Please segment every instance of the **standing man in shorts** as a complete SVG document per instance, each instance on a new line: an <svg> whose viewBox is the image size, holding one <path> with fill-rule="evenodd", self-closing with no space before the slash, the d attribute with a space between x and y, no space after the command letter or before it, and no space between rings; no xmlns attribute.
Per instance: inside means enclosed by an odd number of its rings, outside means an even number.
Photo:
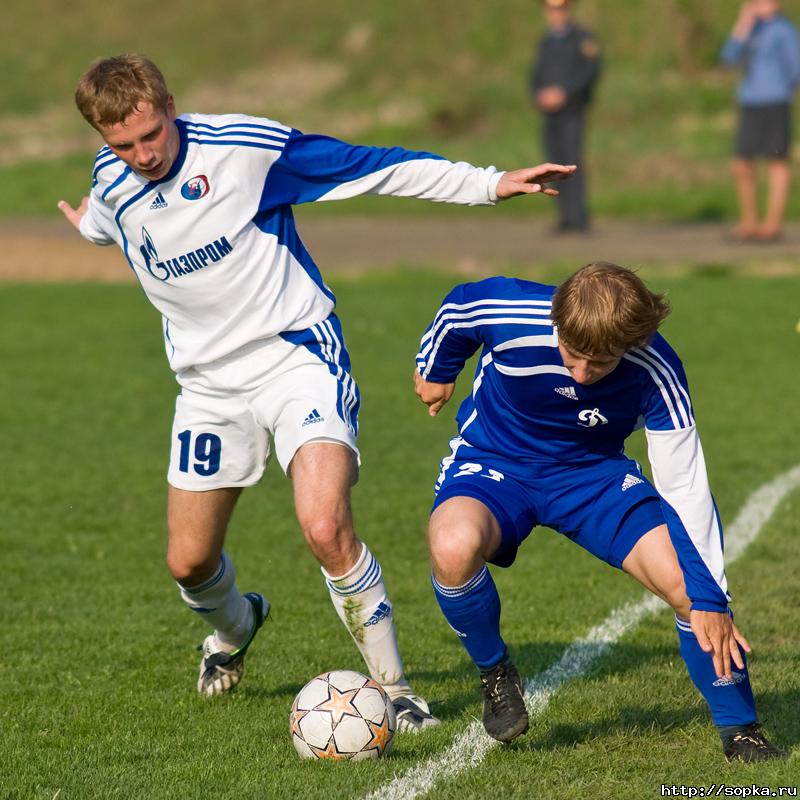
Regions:
<svg viewBox="0 0 800 800"><path fill-rule="evenodd" d="M783 218L791 182L791 106L795 90L800 79L800 41L796 27L782 14L779 0L748 0L741 5L738 18L722 52L722 61L729 66L744 66L745 73L738 89L740 113L733 169L741 214L734 234L741 241L774 242L781 237ZM768 166L768 195L766 212L763 221L759 223L755 158L766 158Z"/></svg>
<svg viewBox="0 0 800 800"><path fill-rule="evenodd" d="M379 563L354 533L349 492L358 475L357 422L360 400L332 294L297 234L290 205L371 193L420 197L436 201L491 205L499 199L527 193L558 194L543 183L568 176L575 168L548 165L506 173L450 162L428 153L351 145L324 136L308 135L274 121L237 114L219 116L178 113L160 70L144 56L126 55L94 62L75 90L78 109L106 141L95 159L90 196L75 210L63 200L58 207L85 238L98 245L118 244L149 300L161 312L167 357L181 387L176 404L168 478L168 565L185 603L213 629L204 642L197 688L204 695L228 693L242 678L245 655L270 608L262 594L239 592L232 561L223 551L227 526L242 488L260 482L271 449L293 484L297 520L314 556L318 559L336 612L352 636L372 676L394 700L400 729L416 729L437 723L424 700L411 692L397 647L392 612Z"/></svg>
<svg viewBox="0 0 800 800"><path fill-rule="evenodd" d="M508 568L534 525L550 526L614 567L622 569L674 608L681 653L693 682L707 701L729 760L761 760L784 755L760 733L744 652L750 649L729 615L720 518L711 494L684 370L678 356L656 329L670 311L663 295L653 294L631 270L600 261L578 271L559 287L500 277L458 286L447 295L422 340L414 377L417 394L434 416L453 394L456 379L468 359L480 348L475 380L457 415L459 431L441 465L429 529L433 588L441 610L479 670L484 699L483 723L490 736L507 743L529 727L521 681L500 632L500 599L486 562ZM624 440L643 423L646 432L655 487L623 450Z"/></svg>

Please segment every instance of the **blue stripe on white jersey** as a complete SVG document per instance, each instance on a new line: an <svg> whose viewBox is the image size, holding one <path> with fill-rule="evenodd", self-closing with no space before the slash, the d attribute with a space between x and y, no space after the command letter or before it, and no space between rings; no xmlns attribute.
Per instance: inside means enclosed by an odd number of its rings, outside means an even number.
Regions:
<svg viewBox="0 0 800 800"><path fill-rule="evenodd" d="M186 120L187 125L191 125L194 129L202 129L215 132L237 130L244 130L263 131L268 132L281 139L288 139L292 129L286 126L256 124L252 122L238 122L229 124L217 125Z"/></svg>
<svg viewBox="0 0 800 800"><path fill-rule="evenodd" d="M132 171L131 167L126 166L115 180L106 187L102 193L101 197L104 201L112 190L118 187L122 183L131 175Z"/></svg>
<svg viewBox="0 0 800 800"><path fill-rule="evenodd" d="M115 163L121 163L121 160L116 156L109 153L109 157L105 157L101 160L96 161L95 164L92 175L92 186L96 185L98 181L98 177L100 172L109 166Z"/></svg>
<svg viewBox="0 0 800 800"><path fill-rule="evenodd" d="M188 142L207 145L228 146L238 146L255 148L276 151L280 152L284 147L276 144L270 144L258 142L251 140L239 139L241 140L227 139L218 140L203 138L198 138L195 136L190 136L186 138Z"/></svg>
<svg viewBox="0 0 800 800"><path fill-rule="evenodd" d="M288 138L288 134L265 126L228 125L215 128L210 125L192 122L187 120L184 125L189 136L188 141L203 144L219 145L223 144L253 147L282 151Z"/></svg>

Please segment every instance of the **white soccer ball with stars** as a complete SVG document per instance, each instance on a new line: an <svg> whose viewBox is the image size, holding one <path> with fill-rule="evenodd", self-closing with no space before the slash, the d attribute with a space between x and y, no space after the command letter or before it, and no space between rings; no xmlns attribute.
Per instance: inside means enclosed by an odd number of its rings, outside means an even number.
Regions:
<svg viewBox="0 0 800 800"><path fill-rule="evenodd" d="M396 727L396 717L392 702L380 685L363 674L348 670L336 670L319 675L307 683L296 696L290 714L290 730L293 744L301 758L366 760L383 756L390 751Z"/></svg>

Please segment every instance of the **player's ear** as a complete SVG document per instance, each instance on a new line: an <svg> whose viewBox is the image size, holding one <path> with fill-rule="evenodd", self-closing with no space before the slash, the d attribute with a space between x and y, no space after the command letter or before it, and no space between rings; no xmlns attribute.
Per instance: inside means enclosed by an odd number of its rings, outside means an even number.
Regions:
<svg viewBox="0 0 800 800"><path fill-rule="evenodd" d="M172 95L168 95L167 100L166 107L165 111L167 116L170 121L175 121L177 114L174 99Z"/></svg>

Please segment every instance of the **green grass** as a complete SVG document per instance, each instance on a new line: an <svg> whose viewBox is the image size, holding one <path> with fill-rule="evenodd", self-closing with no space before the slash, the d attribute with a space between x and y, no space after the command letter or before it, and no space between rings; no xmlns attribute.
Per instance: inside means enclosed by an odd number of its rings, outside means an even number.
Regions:
<svg viewBox="0 0 800 800"><path fill-rule="evenodd" d="M264 590L274 604L273 616L248 657L248 676L235 696L209 702L193 694L202 624L183 608L163 563L165 471L175 390L162 353L158 317L134 287L83 285L4 285L0 293L0 346L4 375L0 412L4 461L0 514L3 546L3 646L0 656L0 799L107 798L356 798L438 752L480 712L475 674L437 609L428 584L424 529L437 465L452 431L452 412L431 421L409 389L417 338L452 281L444 276L399 273L334 283L364 401L362 420L363 477L353 496L357 526L381 560L396 607L402 649L416 690L436 702L444 727L417 737L399 737L392 757L362 766L299 762L289 741L287 718L293 695L308 678L328 668L360 668L360 660L330 606L318 568L303 544L292 513L288 483L273 463L262 486L244 493L228 538L243 588ZM494 749L481 767L438 785L433 798L643 798L660 796L660 784L798 785L798 761L756 768L726 765L706 712L684 673L670 616L665 612L640 624L578 681L565 685L517 745ZM800 407L795 401L800 337L795 333L797 280L745 278L714 273L688 278L650 277L654 289L668 288L675 310L665 330L686 363L715 493L724 519L729 522L752 490L796 462ZM521 670L530 676L552 664L566 647L620 604L642 596L633 583L551 532L539 530L527 542L514 569L496 574L504 604L504 629ZM795 749L800 741L796 555L799 494L792 495L729 574L739 620L756 650L750 662L761 712L778 744ZM630 453L643 458L642 440L636 439Z"/></svg>
<svg viewBox="0 0 800 800"><path fill-rule="evenodd" d="M86 191L92 156L91 138L71 101L76 80L94 57L135 50L149 53L163 68L181 110L246 112L271 116L307 131L318 131L369 144L396 144L439 152L451 158L512 168L541 160L537 119L527 94L527 72L543 23L537 4L526 0L449 0L388 3L378 0L301 0L272 2L267 10L256 0L221 5L213 0L144 1L123 13L118 4L87 0L57 5L36 0L4 9L9 36L0 55L3 81L0 85L0 181L4 187L0 215L53 214L61 197L77 199ZM602 39L606 67L592 114L588 160L595 208L599 214L707 220L730 217L736 210L727 164L735 125L732 100L737 75L719 69L717 55L736 13L728 0L582 0L577 13ZM315 213L446 213L435 207L372 201L328 204ZM546 213L545 209L509 204L502 213ZM786 13L800 21L800 0L785 0ZM800 213L800 193L793 193L790 213Z"/></svg>

